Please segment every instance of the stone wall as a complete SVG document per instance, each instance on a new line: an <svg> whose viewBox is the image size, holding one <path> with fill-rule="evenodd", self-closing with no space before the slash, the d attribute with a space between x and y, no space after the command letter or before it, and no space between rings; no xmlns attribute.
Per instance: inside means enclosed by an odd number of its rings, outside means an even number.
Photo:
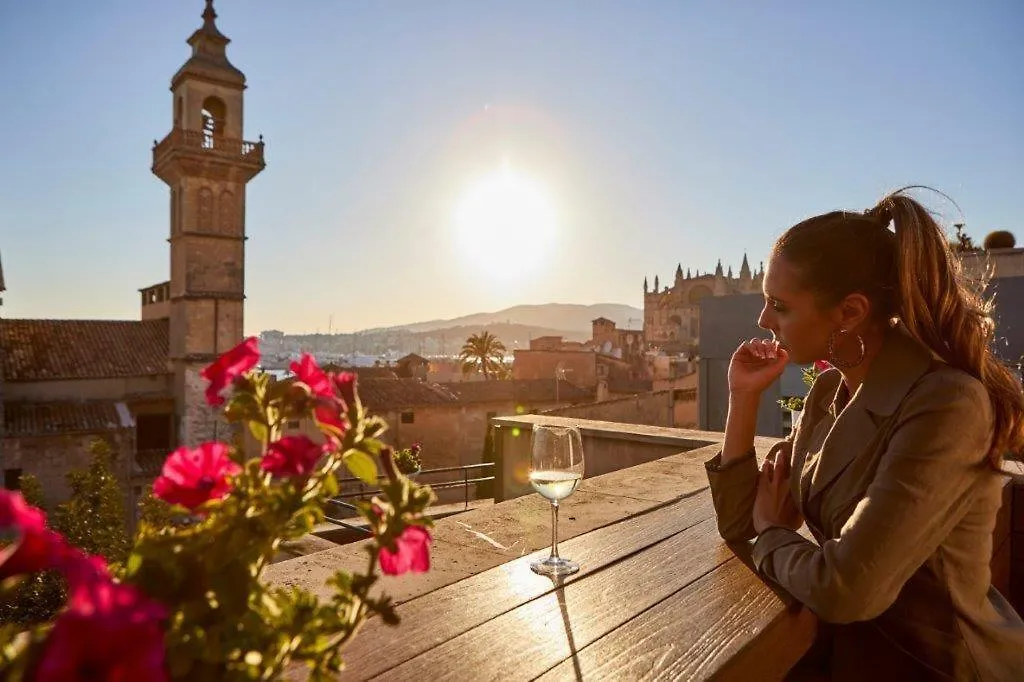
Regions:
<svg viewBox="0 0 1024 682"><path fill-rule="evenodd" d="M723 442L723 434L700 431L577 419L546 415L524 415L520 417L495 418L491 420L496 432L495 503L535 492L528 481L531 458L531 430L538 424L572 425L580 428L583 440L585 479L663 458L678 453Z"/></svg>
<svg viewBox="0 0 1024 682"><path fill-rule="evenodd" d="M608 400L600 402L556 408L543 411L544 415L633 424L671 427L676 425L675 419L676 411L673 395L675 391L667 390ZM689 402L695 404L695 394Z"/></svg>
<svg viewBox="0 0 1024 682"><path fill-rule="evenodd" d="M91 459L89 447L94 438L103 437L110 443L113 457L112 465L126 493L126 505L131 504L128 480L135 447L134 428L124 428L106 432L87 432L54 436L39 436L15 438L4 438L0 458L0 469L20 469L22 474L32 474L39 479L47 506L51 507L66 500L70 494L66 476L72 469L87 469Z"/></svg>
<svg viewBox="0 0 1024 682"><path fill-rule="evenodd" d="M518 380L537 379L553 379L560 366L564 372L562 378L578 386L593 387L597 382L597 354L591 351L525 350L514 351L513 378Z"/></svg>
<svg viewBox="0 0 1024 682"><path fill-rule="evenodd" d="M171 387L171 374L136 377L78 380L39 381L27 382L5 382L4 387L4 399L9 400L25 400L42 402L57 400L125 400L126 396L135 396L168 394Z"/></svg>

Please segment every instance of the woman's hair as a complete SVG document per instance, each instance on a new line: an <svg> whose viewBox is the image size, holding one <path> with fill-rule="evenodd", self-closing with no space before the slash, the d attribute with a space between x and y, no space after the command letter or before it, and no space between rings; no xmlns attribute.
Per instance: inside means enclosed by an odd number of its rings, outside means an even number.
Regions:
<svg viewBox="0 0 1024 682"><path fill-rule="evenodd" d="M992 303L983 299L981 289L965 281L959 260L952 252L943 231L924 207L899 189L863 213L836 211L806 220L789 229L774 245L773 251L796 269L802 285L814 292L823 306L835 305L851 293L861 293L870 301L873 317L882 324L898 316L910 334L953 367L963 370L983 383L990 397L995 421L989 461L998 468L1006 452L1019 453L1024 446L1024 394L1015 373L994 355L991 348L995 326L991 315Z"/></svg>

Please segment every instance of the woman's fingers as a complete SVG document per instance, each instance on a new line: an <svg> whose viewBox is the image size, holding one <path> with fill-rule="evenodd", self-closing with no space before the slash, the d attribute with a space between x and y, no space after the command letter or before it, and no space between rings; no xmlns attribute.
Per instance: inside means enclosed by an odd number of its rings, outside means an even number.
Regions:
<svg viewBox="0 0 1024 682"><path fill-rule="evenodd" d="M758 338L752 338L742 344L740 347L753 357L762 360L774 360L778 355L778 343L774 340Z"/></svg>

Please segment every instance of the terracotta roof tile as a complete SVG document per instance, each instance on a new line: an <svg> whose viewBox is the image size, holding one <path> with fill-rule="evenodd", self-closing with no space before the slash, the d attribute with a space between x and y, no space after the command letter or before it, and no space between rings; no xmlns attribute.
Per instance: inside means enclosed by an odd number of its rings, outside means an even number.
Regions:
<svg viewBox="0 0 1024 682"><path fill-rule="evenodd" d="M595 390L584 388L565 380L559 380L556 392L556 379L552 378L521 380L500 380L461 382L442 384L445 388L455 394L461 403L513 402L517 403L560 402L584 402L594 399Z"/></svg>
<svg viewBox="0 0 1024 682"><path fill-rule="evenodd" d="M132 321L0 319L0 371L5 381L14 382L142 376L168 373L169 320Z"/></svg>
<svg viewBox="0 0 1024 682"><path fill-rule="evenodd" d="M334 363L328 363L322 366L323 371L338 372L351 372L356 374L360 380L375 378L373 379L381 378L394 379L398 377L393 368L389 367L374 366L364 367L351 367L338 365Z"/></svg>
<svg viewBox="0 0 1024 682"><path fill-rule="evenodd" d="M379 412L404 408L432 405L448 405L457 403L457 397L440 385L410 378L380 379L375 378L365 379L360 377L357 384L359 396L362 403L373 411Z"/></svg>
<svg viewBox="0 0 1024 682"><path fill-rule="evenodd" d="M66 401L45 402L7 401L4 405L4 437L48 436L73 433L94 432L102 432L131 427L133 422L129 412L123 404L113 401L84 401L80 402Z"/></svg>

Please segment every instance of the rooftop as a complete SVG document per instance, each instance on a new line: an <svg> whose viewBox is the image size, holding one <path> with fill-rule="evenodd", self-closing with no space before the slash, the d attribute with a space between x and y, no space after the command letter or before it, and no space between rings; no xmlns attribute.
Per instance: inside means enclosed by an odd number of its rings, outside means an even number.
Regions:
<svg viewBox="0 0 1024 682"><path fill-rule="evenodd" d="M104 432L134 426L134 421L124 403L113 401L54 401L48 402L6 401L4 405L4 437L27 437L63 434Z"/></svg>
<svg viewBox="0 0 1024 682"><path fill-rule="evenodd" d="M33 319L0 319L0 346L3 350L0 365L3 381L20 382L134 377L168 374L169 332L168 320L132 321Z"/></svg>

